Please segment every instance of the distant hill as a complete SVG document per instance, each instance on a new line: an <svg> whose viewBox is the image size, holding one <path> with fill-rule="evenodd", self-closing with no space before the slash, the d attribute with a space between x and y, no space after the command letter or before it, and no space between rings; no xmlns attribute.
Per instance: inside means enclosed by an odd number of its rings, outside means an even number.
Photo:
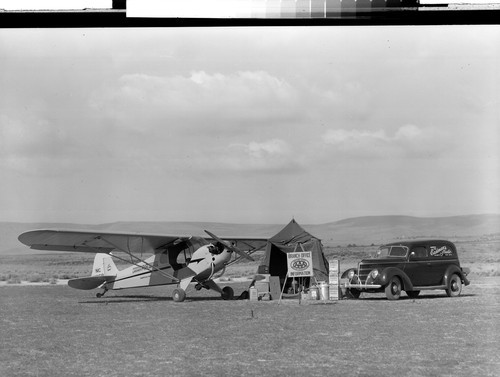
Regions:
<svg viewBox="0 0 500 377"><path fill-rule="evenodd" d="M332 246L352 244L361 245L381 244L401 239L422 238L443 238L455 241L484 237L500 236L500 214L490 215L470 215L447 217L428 218L405 216L374 216L351 218L324 224L309 225L300 223L300 219L296 219L299 224L312 234L322 240L325 246ZM13 254L31 251L17 240L18 235L27 230L47 228L54 229L92 229L117 232L121 231L128 232L162 234L205 235L204 228L220 236L241 236L270 238L287 224L238 224L199 222L120 222L94 225L88 224L42 223L22 223L0 222L0 254Z"/></svg>
<svg viewBox="0 0 500 377"><path fill-rule="evenodd" d="M402 239L429 238L443 238L455 241L495 235L500 236L500 215L494 214L490 215L472 215L428 218L405 216L375 216L351 218L321 225L305 226L307 230L321 239L325 245L333 246L350 244L364 245L381 244Z"/></svg>

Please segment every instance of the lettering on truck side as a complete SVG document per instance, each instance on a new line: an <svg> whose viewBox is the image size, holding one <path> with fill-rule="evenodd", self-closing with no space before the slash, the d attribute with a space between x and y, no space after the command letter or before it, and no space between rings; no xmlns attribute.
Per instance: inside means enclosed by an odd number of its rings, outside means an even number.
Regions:
<svg viewBox="0 0 500 377"><path fill-rule="evenodd" d="M448 256L452 255L452 251L448 249L448 247L447 246L443 246L439 248L435 246L431 246L430 249L430 255L433 256L444 256L442 255Z"/></svg>

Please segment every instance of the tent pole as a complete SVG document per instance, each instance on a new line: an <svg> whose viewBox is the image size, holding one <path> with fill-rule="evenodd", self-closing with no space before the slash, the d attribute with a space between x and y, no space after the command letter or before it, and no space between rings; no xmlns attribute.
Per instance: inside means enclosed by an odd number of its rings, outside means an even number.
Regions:
<svg viewBox="0 0 500 377"><path fill-rule="evenodd" d="M279 306L283 295L283 294L286 284L286 283L288 276L288 271L287 271L281 292L279 302L278 300L278 304Z"/></svg>

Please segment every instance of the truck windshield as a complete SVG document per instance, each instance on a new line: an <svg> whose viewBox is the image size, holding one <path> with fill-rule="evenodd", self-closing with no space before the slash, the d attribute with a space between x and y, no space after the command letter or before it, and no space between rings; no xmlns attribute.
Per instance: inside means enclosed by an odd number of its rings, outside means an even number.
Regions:
<svg viewBox="0 0 500 377"><path fill-rule="evenodd" d="M406 257L408 249L407 247L403 246L381 246L377 251L373 258L378 258L397 257Z"/></svg>

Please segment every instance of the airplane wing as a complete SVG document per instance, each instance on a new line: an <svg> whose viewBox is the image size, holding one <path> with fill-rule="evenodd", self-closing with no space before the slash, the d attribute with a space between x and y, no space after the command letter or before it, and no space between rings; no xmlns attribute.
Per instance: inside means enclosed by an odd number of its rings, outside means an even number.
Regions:
<svg viewBox="0 0 500 377"><path fill-rule="evenodd" d="M79 252L102 253L109 253L114 250L118 250L123 251L129 254L150 253L155 254L158 250L162 250L176 241L189 239L192 236L164 235L157 235L133 233L124 233L70 230L35 230L23 233L18 237L19 241L32 249L41 250L68 251Z"/></svg>
<svg viewBox="0 0 500 377"><path fill-rule="evenodd" d="M129 254L155 253L163 250L176 241L187 240L192 237L189 235L166 235L135 233L115 232L106 232L82 230L68 230L46 229L44 230L35 230L22 233L18 238L20 242L28 246L32 249L43 250L102 253L109 253L115 250L123 251ZM249 254L261 249L266 245L267 239L262 238L226 237L220 237L224 240L231 242L233 246L243 250L249 251ZM210 242L215 241L215 239L209 238L204 238Z"/></svg>

